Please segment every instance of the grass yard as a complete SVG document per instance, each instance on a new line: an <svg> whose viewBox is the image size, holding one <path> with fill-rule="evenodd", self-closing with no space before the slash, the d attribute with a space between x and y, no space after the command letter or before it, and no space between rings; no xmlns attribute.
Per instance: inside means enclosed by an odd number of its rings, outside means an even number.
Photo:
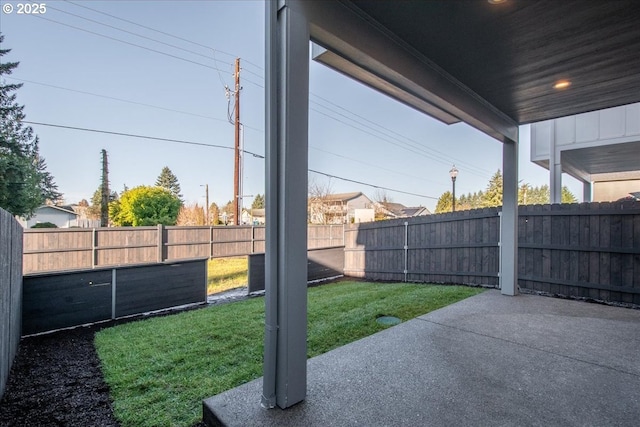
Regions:
<svg viewBox="0 0 640 427"><path fill-rule="evenodd" d="M201 420L201 400L262 376L264 312L264 298L256 298L240 302L194 310L170 316L153 318L105 329L96 334L95 343L106 381L109 385L115 414L122 426L190 426ZM395 316L405 321L479 293L482 289L457 286L443 286L400 283L390 284L356 282L340 282L308 289L308 357L313 357L386 328L374 320L381 315Z"/></svg>
<svg viewBox="0 0 640 427"><path fill-rule="evenodd" d="M208 294L217 293L247 285L248 281L248 257L238 257L234 258L215 258L208 261L208 277L207 284Z"/></svg>

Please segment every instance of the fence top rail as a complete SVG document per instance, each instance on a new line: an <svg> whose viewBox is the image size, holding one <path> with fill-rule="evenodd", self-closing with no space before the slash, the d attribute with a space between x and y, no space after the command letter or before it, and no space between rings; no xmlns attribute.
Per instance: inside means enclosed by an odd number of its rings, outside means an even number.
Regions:
<svg viewBox="0 0 640 427"><path fill-rule="evenodd" d="M354 224L350 224L345 228L345 232L350 232L355 231L361 228L378 228L397 227L404 226L405 222L408 226L417 225L421 225L427 223L432 223L460 221L489 218L497 218L501 208L485 208L483 209L469 210L452 213L433 214L427 216L400 218L388 220Z"/></svg>
<svg viewBox="0 0 640 427"><path fill-rule="evenodd" d="M153 262L130 264L101 265L93 268L89 267L85 267L72 269L58 270L52 270L26 273L22 274L24 278L32 277L53 276L58 275L93 272L106 271L115 269L120 270L145 266L146 267L157 265L172 265L209 260L209 257L198 257L194 258L187 258L183 259L169 260L162 262Z"/></svg>

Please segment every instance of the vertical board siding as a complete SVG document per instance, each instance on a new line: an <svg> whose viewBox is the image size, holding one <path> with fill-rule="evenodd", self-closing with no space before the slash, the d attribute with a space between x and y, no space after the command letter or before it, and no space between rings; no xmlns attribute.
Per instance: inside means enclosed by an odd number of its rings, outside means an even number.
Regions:
<svg viewBox="0 0 640 427"><path fill-rule="evenodd" d="M89 270L70 273L48 274L28 276L24 277L23 334L26 335L110 319L112 314L112 270Z"/></svg>
<svg viewBox="0 0 640 427"><path fill-rule="evenodd" d="M265 249L265 230L263 226L197 226L193 227L162 226L158 227L130 227L83 229L34 229L24 230L24 253L23 270L25 274L139 264L192 259L207 257L213 258L220 257L243 256L254 253L262 253ZM344 245L344 227L340 225L309 225L308 230L309 249Z"/></svg>
<svg viewBox="0 0 640 427"><path fill-rule="evenodd" d="M326 279L338 276L343 275L344 265L344 246L310 249L309 248L307 256L307 280L310 282L316 280ZM265 290L265 256L263 252L259 254L252 254L248 256L248 293L251 293Z"/></svg>
<svg viewBox="0 0 640 427"><path fill-rule="evenodd" d="M488 209L458 212L454 214L435 215L352 225L345 230L345 275L376 280L405 280L405 260L406 262L406 280L421 282L480 284L494 286L498 284L498 250L499 224L498 209Z"/></svg>
<svg viewBox="0 0 640 427"><path fill-rule="evenodd" d="M46 273L24 276L24 293L22 319L24 335L32 334L97 322L105 320L193 303L206 302L207 259L169 263L96 269L79 271ZM115 307L113 295L115 290Z"/></svg>
<svg viewBox="0 0 640 427"><path fill-rule="evenodd" d="M561 295L629 303L640 304L640 202L618 202L553 205L519 206L518 241L519 246L518 263L519 284L521 288ZM407 264L406 281L453 283L498 286L500 221L496 207L476 210L347 226L345 233L345 275L376 280L404 280L405 256ZM407 251L404 250L405 221L407 224Z"/></svg>
<svg viewBox="0 0 640 427"><path fill-rule="evenodd" d="M609 301L640 304L640 202L588 203L566 205L524 206L519 207L519 285L524 288L568 296L588 298Z"/></svg>
<svg viewBox="0 0 640 427"><path fill-rule="evenodd" d="M23 229L10 213L0 209L0 399L4 393L12 364L18 349L22 327L21 323L22 317L22 277Z"/></svg>

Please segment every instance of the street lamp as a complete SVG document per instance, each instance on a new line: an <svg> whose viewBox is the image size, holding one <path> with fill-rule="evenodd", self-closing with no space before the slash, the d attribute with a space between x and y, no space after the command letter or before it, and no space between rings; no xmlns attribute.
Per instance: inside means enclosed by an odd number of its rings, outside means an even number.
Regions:
<svg viewBox="0 0 640 427"><path fill-rule="evenodd" d="M458 168L457 170L454 164L452 168L449 172L452 182L452 190L453 188L452 195L452 200L453 198L452 205L452 212L455 212L455 186L456 178L458 174Z"/></svg>

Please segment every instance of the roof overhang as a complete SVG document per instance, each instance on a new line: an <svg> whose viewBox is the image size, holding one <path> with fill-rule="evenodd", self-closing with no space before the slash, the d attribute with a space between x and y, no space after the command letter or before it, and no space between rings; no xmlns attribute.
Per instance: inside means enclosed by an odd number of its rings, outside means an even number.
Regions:
<svg viewBox="0 0 640 427"><path fill-rule="evenodd" d="M314 59L445 123L465 122L501 141L517 140L517 125L546 120L640 101L640 24L640 2L629 0L606 2L595 0L532 1L510 0L497 4L482 0L454 1L402 1L341 0L329 2L300 1L309 19L311 38L319 47L314 47ZM572 85L564 90L555 89L552 84L561 79L569 79Z"/></svg>
<svg viewBox="0 0 640 427"><path fill-rule="evenodd" d="M518 124L502 113L444 70L361 12L348 2L303 2L310 25L311 40L318 45L313 48L313 58L395 99L447 124L463 121L501 141L518 141Z"/></svg>

